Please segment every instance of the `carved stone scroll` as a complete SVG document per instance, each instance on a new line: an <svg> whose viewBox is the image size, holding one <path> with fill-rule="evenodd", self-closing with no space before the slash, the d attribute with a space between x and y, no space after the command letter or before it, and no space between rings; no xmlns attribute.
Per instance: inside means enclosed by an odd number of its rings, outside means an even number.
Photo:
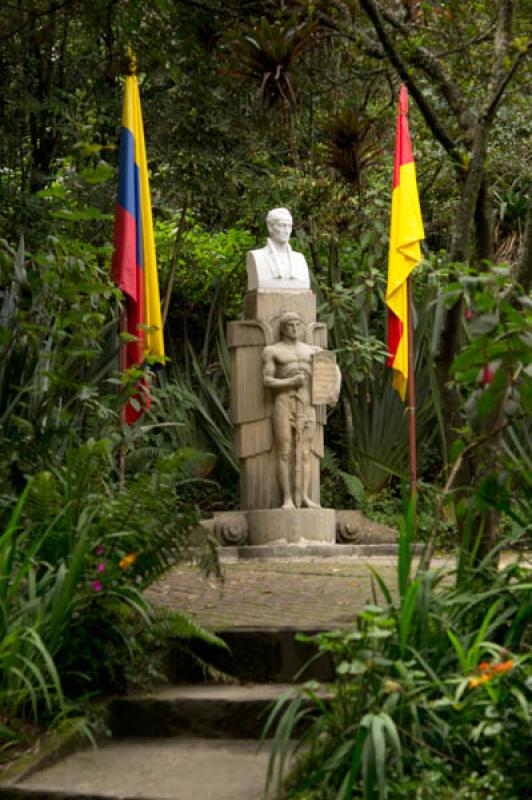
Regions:
<svg viewBox="0 0 532 800"><path fill-rule="evenodd" d="M312 401L313 405L323 405L334 404L337 399L336 385L337 381L336 366L336 354L328 351L321 351L316 353L312 357Z"/></svg>

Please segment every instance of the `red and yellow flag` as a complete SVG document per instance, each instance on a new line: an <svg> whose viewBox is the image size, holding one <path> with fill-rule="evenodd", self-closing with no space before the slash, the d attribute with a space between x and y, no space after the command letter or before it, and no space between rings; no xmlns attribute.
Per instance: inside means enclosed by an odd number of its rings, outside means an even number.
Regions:
<svg viewBox="0 0 532 800"><path fill-rule="evenodd" d="M408 125L408 92L404 83L400 91L397 123L392 202L386 301L388 308L388 365L394 369L393 386L399 393L404 402L408 378L408 354L410 344L408 334L408 304L407 281L408 277L421 258L420 242L424 236L410 135Z"/></svg>
<svg viewBox="0 0 532 800"><path fill-rule="evenodd" d="M147 356L164 359L164 345L161 319L159 290L147 164L140 99L136 75L126 77L120 144L119 173L115 218L114 247L112 266L112 278L124 293L127 307L128 333L136 338L127 343L126 367L141 366ZM143 385L136 396L138 411L130 401L125 410L125 420L129 424L135 421L150 404L147 386Z"/></svg>

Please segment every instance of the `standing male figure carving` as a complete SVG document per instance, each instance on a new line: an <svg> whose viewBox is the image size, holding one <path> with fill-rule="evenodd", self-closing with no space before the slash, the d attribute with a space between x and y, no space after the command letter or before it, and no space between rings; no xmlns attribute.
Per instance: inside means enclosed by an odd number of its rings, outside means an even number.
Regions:
<svg viewBox="0 0 532 800"><path fill-rule="evenodd" d="M280 341L263 349L263 372L264 386L274 392L272 421L274 440L276 446L278 475L282 496L282 508L289 509L302 507L315 508L320 507L310 497L311 463L311 448L316 426L316 409L312 402L311 384L312 380L312 356L323 348L307 344L299 339L301 320L297 313L287 312L282 315L280 322ZM337 367L336 374L336 389L339 394L341 377Z"/></svg>

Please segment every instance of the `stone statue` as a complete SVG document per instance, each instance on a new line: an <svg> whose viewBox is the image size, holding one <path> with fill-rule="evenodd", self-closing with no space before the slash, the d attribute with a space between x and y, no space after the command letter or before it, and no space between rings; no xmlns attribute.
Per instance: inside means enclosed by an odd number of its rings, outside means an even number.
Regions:
<svg viewBox="0 0 532 800"><path fill-rule="evenodd" d="M337 402L340 385L340 376L334 354L327 350L327 326L317 319L315 294L311 291L307 264L303 255L291 250L289 243L292 226L291 212L284 208L271 210L267 216L269 238L266 246L247 255L248 290L244 298L242 319L229 322L227 332L227 342L230 353L231 390L230 411L235 433L235 452L240 464L240 510L248 521L247 535L250 546L271 542L335 542L335 510L320 507L320 460L323 456L327 406ZM240 536L239 530L227 532L218 526L222 540Z"/></svg>
<svg viewBox="0 0 532 800"><path fill-rule="evenodd" d="M292 230L292 217L287 208L275 208L268 213L266 220L269 236L265 248L248 252L246 264L248 279L248 291L259 289L298 290L310 290L308 267L304 256L300 253L293 251L289 243Z"/></svg>
<svg viewBox="0 0 532 800"><path fill-rule="evenodd" d="M300 340L302 321L297 313L288 311L282 315L280 321L280 341L263 349L263 370L264 386L272 390L274 396L272 416L273 437L277 453L277 467L282 499L282 509L305 508L319 508L319 503L314 502L310 496L311 464L311 449L317 425L316 410L312 397L312 356L323 349ZM339 396L341 376L337 366L333 402L337 402Z"/></svg>
<svg viewBox="0 0 532 800"><path fill-rule="evenodd" d="M324 430L327 423L327 407L338 403L341 377L334 352L327 350L327 325L318 319L316 297L310 286L308 266L303 255L291 250L289 242L292 229L292 216L286 208L275 208L267 214L268 239L266 247L247 253L248 290L244 296L242 317L227 324L227 343L230 355L230 414L234 429L235 452L240 468L240 494L239 511L221 512L205 524L225 546L248 547L247 557L268 555L268 545L292 547L333 544L337 536L351 548L365 538L356 512L322 507L320 503L320 460L324 454Z"/></svg>

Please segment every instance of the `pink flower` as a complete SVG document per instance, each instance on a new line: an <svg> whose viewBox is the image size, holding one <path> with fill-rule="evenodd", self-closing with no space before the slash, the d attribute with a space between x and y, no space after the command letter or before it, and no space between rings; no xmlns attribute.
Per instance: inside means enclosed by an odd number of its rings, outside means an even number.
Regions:
<svg viewBox="0 0 532 800"><path fill-rule="evenodd" d="M100 562L97 566L97 572L99 573L103 573L105 570L105 564L104 562Z"/></svg>
<svg viewBox="0 0 532 800"><path fill-rule="evenodd" d="M472 319L473 313L470 307L468 306L465 311L465 317L468 321Z"/></svg>
<svg viewBox="0 0 532 800"><path fill-rule="evenodd" d="M101 544L97 546L95 550L96 555L102 556L105 552L105 546L102 544Z"/></svg>
<svg viewBox="0 0 532 800"><path fill-rule="evenodd" d="M102 591L103 587L103 586L102 582L98 580L94 580L91 585L92 587L93 592L98 592Z"/></svg>
<svg viewBox="0 0 532 800"><path fill-rule="evenodd" d="M484 365L483 371L481 379L481 384L484 386L491 384L493 380L494 375L487 362Z"/></svg>

